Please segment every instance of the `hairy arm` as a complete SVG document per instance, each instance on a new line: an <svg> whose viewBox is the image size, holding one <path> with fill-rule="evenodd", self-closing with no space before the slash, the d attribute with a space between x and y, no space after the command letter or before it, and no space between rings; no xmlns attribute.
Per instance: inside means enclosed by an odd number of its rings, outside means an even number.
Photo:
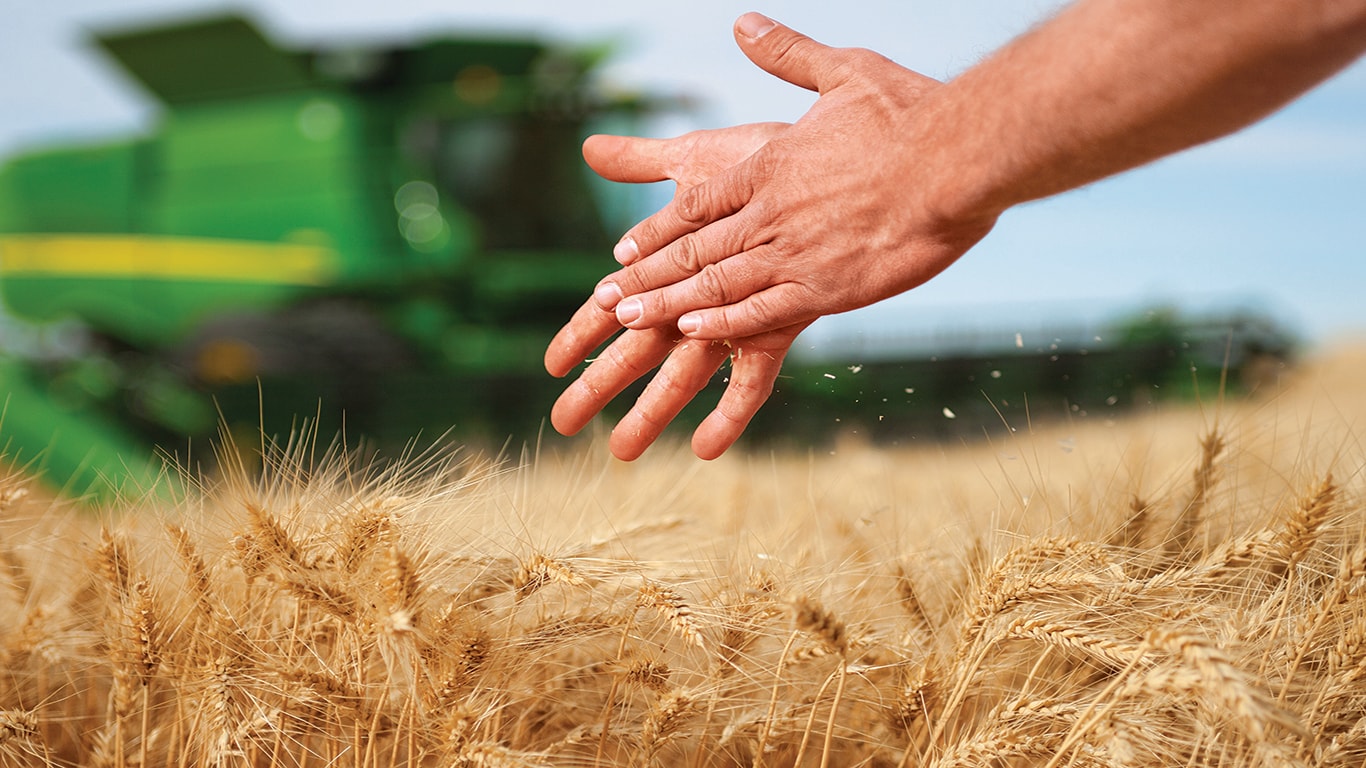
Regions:
<svg viewBox="0 0 1366 768"><path fill-rule="evenodd" d="M1084 0L1011 43L937 92L916 126L922 146L935 148L924 160L939 212L952 219L994 215L1017 203L1061 192L1222 136L1262 118L1353 61L1366 47L1366 2L1356 0Z"/></svg>
<svg viewBox="0 0 1366 768"><path fill-rule="evenodd" d="M870 304L914 287L942 271L987 233L1000 213L1016 204L1070 189L1234 131L1264 116L1351 62L1366 46L1366 0L1081 0L942 87L867 51L831 49L751 13L737 23L737 39L748 55L769 72L823 94L808 114L744 163L677 196L672 203L628 232L616 252L631 267L604 278L627 303L605 302L629 328L674 323L690 337L716 339L765 331Z"/></svg>

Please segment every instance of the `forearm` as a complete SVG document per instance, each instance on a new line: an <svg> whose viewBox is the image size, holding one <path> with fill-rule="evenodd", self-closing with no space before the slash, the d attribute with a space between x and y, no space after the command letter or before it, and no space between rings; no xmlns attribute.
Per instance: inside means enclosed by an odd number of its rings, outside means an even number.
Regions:
<svg viewBox="0 0 1366 768"><path fill-rule="evenodd" d="M1260 119L1348 64L1366 49L1366 0L1081 0L935 92L916 124L916 146L927 150L922 160L929 207L952 221L991 218L1014 204L1055 194L1227 134Z"/></svg>

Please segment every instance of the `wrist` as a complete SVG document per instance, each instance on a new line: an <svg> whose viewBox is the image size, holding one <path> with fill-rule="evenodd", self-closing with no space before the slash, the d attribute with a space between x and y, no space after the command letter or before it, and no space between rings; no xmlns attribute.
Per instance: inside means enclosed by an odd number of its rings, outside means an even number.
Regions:
<svg viewBox="0 0 1366 768"><path fill-rule="evenodd" d="M916 154L915 166L910 177L917 200L916 211L923 226L948 241L971 236L973 243L988 231L1003 212L1019 201L1007 199L1001 192L1009 187L992 183L992 158L975 153L962 118L952 114L941 99L933 98L918 111L908 146ZM952 86L947 86L935 96L943 96Z"/></svg>

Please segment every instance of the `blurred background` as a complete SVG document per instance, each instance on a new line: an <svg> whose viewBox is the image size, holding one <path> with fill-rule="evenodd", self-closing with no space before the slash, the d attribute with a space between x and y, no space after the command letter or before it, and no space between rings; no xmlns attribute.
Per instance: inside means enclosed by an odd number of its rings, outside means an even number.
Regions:
<svg viewBox="0 0 1366 768"><path fill-rule="evenodd" d="M0 379L8 397L2 432L14 456L76 492L117 486L155 446L183 458L222 422L240 440L260 431L285 436L302 418L386 445L451 432L457 442L534 439L560 385L539 370L543 344L611 263L609 247L624 228L668 199L666 184L628 190L591 179L576 150L593 130L672 135L696 128L800 117L813 97L758 70L734 48L731 22L756 8L829 44L869 47L930 76L947 79L1060 7L1060 2L777 2L755 8L728 2L435 2L80 0L44 5L7 0L0 38L0 289L5 301ZM1308 349L1347 342L1366 331L1360 293L1366 286L1366 66L1359 63L1257 127L1123 176L1007 213L992 236L935 282L890 302L813 325L752 432L752 440L801 442L852 430L886 442L972 434L1030 417L1104 415L1167 397L1211 396L1226 366L1232 391L1263 387Z"/></svg>

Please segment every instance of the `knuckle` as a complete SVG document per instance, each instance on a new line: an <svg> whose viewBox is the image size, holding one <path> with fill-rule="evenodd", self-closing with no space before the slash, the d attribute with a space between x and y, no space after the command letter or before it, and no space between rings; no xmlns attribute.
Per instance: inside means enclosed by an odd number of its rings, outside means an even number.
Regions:
<svg viewBox="0 0 1366 768"><path fill-rule="evenodd" d="M710 213L710 200L708 196L706 184L702 184L685 189L675 197L675 206L678 218L685 223L697 227L709 222Z"/></svg>
<svg viewBox="0 0 1366 768"><path fill-rule="evenodd" d="M758 150L746 161L752 171L752 177L760 180L772 178L778 171L782 156L781 151L773 147L770 142ZM749 204L752 205L761 201L757 198Z"/></svg>
<svg viewBox="0 0 1366 768"><path fill-rule="evenodd" d="M641 407L634 407L631 412L631 416L645 428L637 431L653 435L657 435L663 431L668 425L669 419L659 417L652 409Z"/></svg>
<svg viewBox="0 0 1366 768"><path fill-rule="evenodd" d="M891 61L881 54L865 48L844 48L839 51L840 55L836 57L831 68L834 79L839 82L848 82L867 78L870 74L887 65Z"/></svg>
<svg viewBox="0 0 1366 768"><path fill-rule="evenodd" d="M604 356L612 369L625 372L634 379L645 372L640 364L623 350L620 345L613 344L604 351Z"/></svg>
<svg viewBox="0 0 1366 768"><path fill-rule="evenodd" d="M646 393L650 399L657 399L665 401L670 401L679 396L691 397L695 392L690 389L686 383L671 373L666 366L659 370L646 388Z"/></svg>
<svg viewBox="0 0 1366 768"><path fill-rule="evenodd" d="M675 311L675 301L668 290L658 290L647 294L644 303L643 315L636 325L641 326L647 326L667 318L673 318Z"/></svg>
<svg viewBox="0 0 1366 768"><path fill-rule="evenodd" d="M886 64L889 60L885 56L867 48L856 47L844 49L842 72L846 74L852 74L864 72L868 69Z"/></svg>
<svg viewBox="0 0 1366 768"><path fill-rule="evenodd" d="M747 424L757 410L768 398L772 390L772 384L763 384L744 377L734 377L730 383L725 396L717 404L716 412L730 423L742 427Z"/></svg>
<svg viewBox="0 0 1366 768"><path fill-rule="evenodd" d="M709 264L704 266L697 273L699 291L705 299L722 304L728 304L732 302L731 296L732 292L729 280L719 265Z"/></svg>
<svg viewBox="0 0 1366 768"><path fill-rule="evenodd" d="M701 253L700 244L694 236L685 236L676 242L675 260L679 267L688 274L698 274L705 266Z"/></svg>
<svg viewBox="0 0 1366 768"><path fill-rule="evenodd" d="M658 371L647 386L643 394L649 398L667 397L682 390L680 383L668 370L668 365Z"/></svg>
<svg viewBox="0 0 1366 768"><path fill-rule="evenodd" d="M750 377L738 377L733 383L737 397L737 405L742 404L754 407L766 400L773 390L773 382L768 379L757 379Z"/></svg>
<svg viewBox="0 0 1366 768"><path fill-rule="evenodd" d="M767 325L775 320L777 313L777 309L771 299L763 294L756 294L750 298L745 309L746 320L756 325Z"/></svg>
<svg viewBox="0 0 1366 768"><path fill-rule="evenodd" d="M642 286L650 280L650 263L646 261L630 266L604 278L603 282L611 281L615 283L621 292L621 298L617 299L617 305L626 298L634 295L642 291ZM610 315L607 322L615 322L616 304L612 310L606 310L599 307L599 311L605 315Z"/></svg>
<svg viewBox="0 0 1366 768"><path fill-rule="evenodd" d="M663 431L670 421L666 414L662 415L651 406L651 402L657 398L667 398L674 387L668 378L661 379L660 373L655 378L646 389L641 398L631 410L633 416L647 427L650 432L656 434Z"/></svg>
<svg viewBox="0 0 1366 768"><path fill-rule="evenodd" d="M776 62L781 65L789 64L794 60L806 59L806 50L812 41L802 35L786 35L780 36L774 35L769 37L772 46L771 55Z"/></svg>
<svg viewBox="0 0 1366 768"><path fill-rule="evenodd" d="M582 415L585 410L595 410L602 406L601 388L595 386L586 376L575 380L562 394L556 403L554 409L563 426L567 426L576 432L584 420Z"/></svg>

